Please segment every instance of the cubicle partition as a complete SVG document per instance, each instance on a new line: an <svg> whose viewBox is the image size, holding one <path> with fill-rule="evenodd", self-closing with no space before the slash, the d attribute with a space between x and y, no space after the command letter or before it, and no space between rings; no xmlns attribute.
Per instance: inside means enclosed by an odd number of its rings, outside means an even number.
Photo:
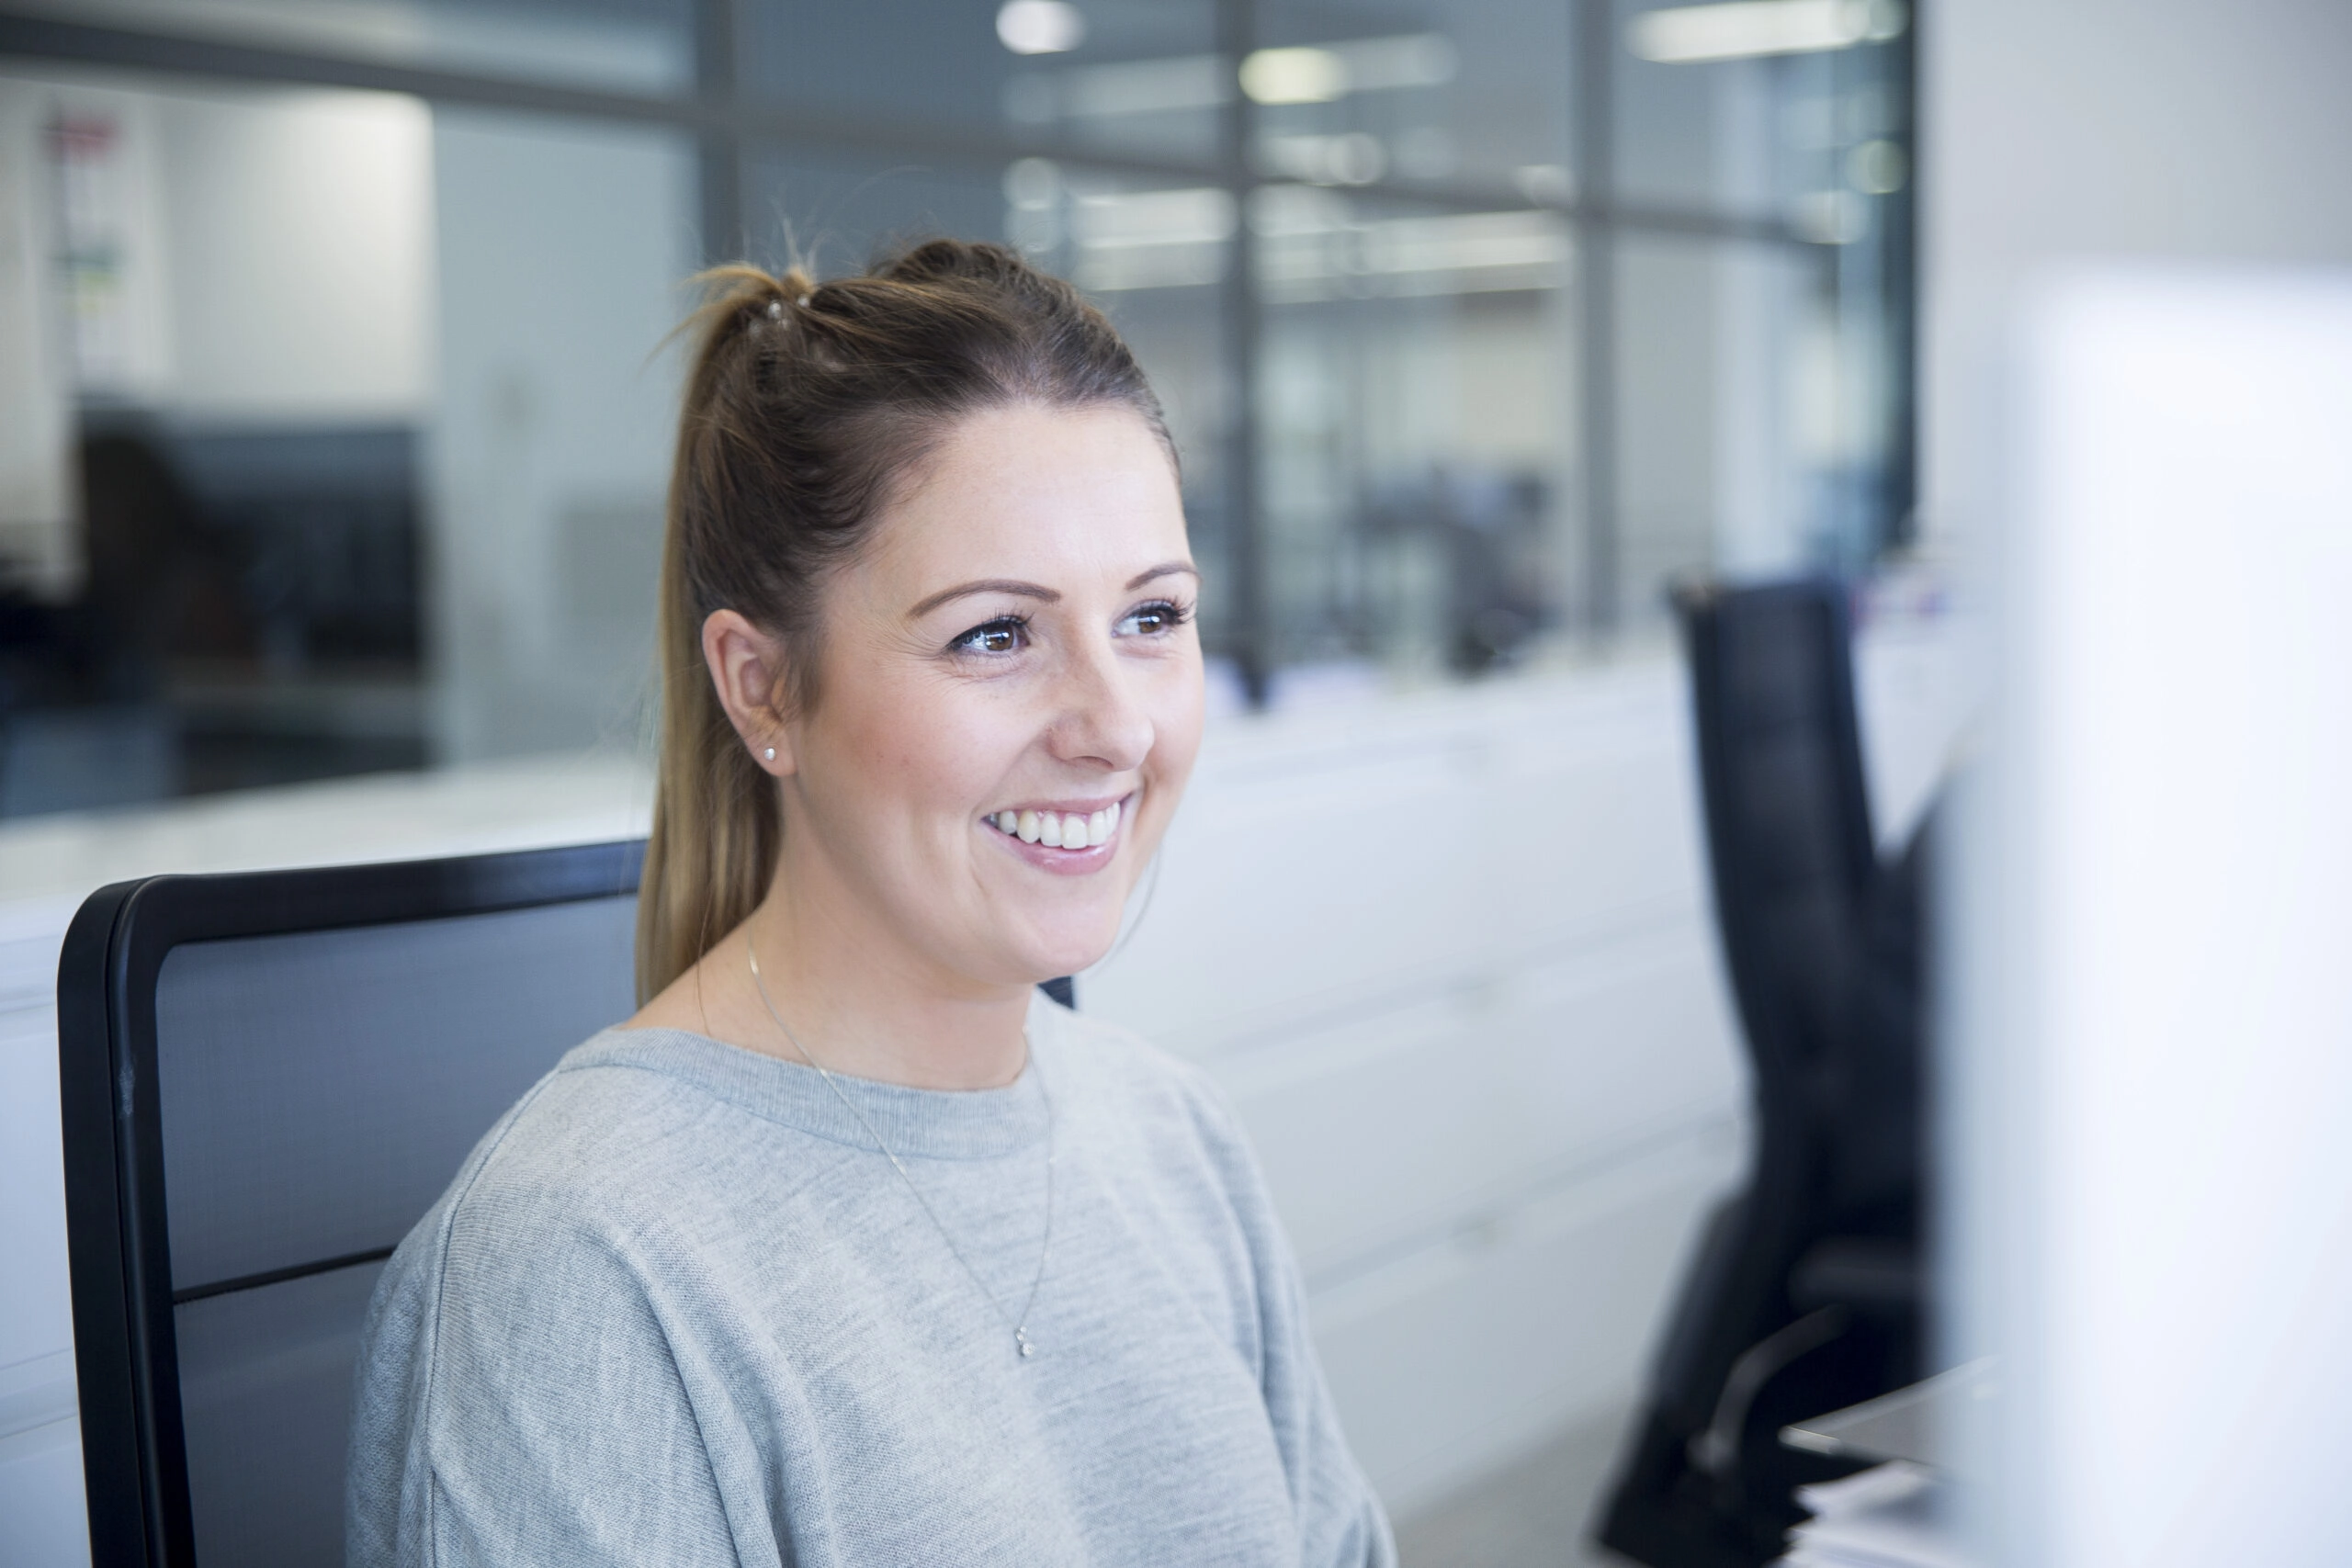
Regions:
<svg viewBox="0 0 2352 1568"><path fill-rule="evenodd" d="M499 1115L569 1047L632 1010L632 931L642 842L626 841L454 860L221 876L164 876L109 886L89 897L67 934L59 972L59 1048L76 1359L93 1562L100 1565L312 1564L341 1559L343 1477L356 1338L381 1264Z"/></svg>

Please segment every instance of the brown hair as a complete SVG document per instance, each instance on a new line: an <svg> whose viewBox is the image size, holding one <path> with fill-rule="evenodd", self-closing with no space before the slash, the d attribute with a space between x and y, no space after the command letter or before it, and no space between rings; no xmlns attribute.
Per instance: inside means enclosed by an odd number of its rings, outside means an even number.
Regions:
<svg viewBox="0 0 2352 1568"><path fill-rule="evenodd" d="M659 584L660 750L656 795L638 910L637 987L641 1003L687 970L765 897L784 830L773 782L752 760L720 705L700 646L701 625L716 609L733 608L784 645L788 672L780 700L805 709L818 695L818 595L825 574L862 545L892 483L928 457L956 421L992 407L1121 405L1134 411L1168 444L1162 411L1131 354L1105 318L1073 289L996 245L935 240L854 276L818 284L797 267L778 277L746 265L704 274L709 298L687 326L695 345L684 399Z"/></svg>

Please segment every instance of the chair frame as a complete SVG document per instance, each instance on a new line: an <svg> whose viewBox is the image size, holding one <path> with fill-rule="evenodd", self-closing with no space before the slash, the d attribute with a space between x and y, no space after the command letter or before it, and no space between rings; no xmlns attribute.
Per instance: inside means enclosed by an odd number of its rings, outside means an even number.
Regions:
<svg viewBox="0 0 2352 1568"><path fill-rule="evenodd" d="M167 955L183 943L450 918L635 894L645 843L639 840L450 859L220 875L163 875L109 886L90 896L74 917L62 949L57 992L61 1109L75 1356L92 1562L98 1568L193 1568L197 1557L180 1398L174 1306L184 1301L367 1262L391 1250L331 1258L175 1294L172 1277L158 1085L157 982Z"/></svg>
<svg viewBox="0 0 2352 1568"><path fill-rule="evenodd" d="M1755 1396L1789 1362L1842 1337L1851 1314L1834 1305L1808 1313L1789 1296L1790 1269L1818 1234L1811 1205L1822 1127L1801 1075L1808 1055L1787 1018L1774 957L1760 940L1759 896L1735 769L1738 715L1727 682L1724 601L1798 608L1812 615L1837 656L1823 663L1814 694L1832 765L1838 880L1859 934L1860 915L1878 868L1852 665L1852 622L1846 587L1834 579L1811 578L1730 590L1705 581L1681 584L1673 596L1690 675L1690 710L1713 922L1750 1066L1756 1135L1743 1185L1708 1220L1664 1327L1638 1427L1619 1457L1595 1538L1635 1560L1686 1568L1746 1568L1779 1554L1742 1536L1759 1505L1739 1441ZM1805 1455L1778 1455L1792 1468L1818 1466L1822 1478L1854 1468Z"/></svg>

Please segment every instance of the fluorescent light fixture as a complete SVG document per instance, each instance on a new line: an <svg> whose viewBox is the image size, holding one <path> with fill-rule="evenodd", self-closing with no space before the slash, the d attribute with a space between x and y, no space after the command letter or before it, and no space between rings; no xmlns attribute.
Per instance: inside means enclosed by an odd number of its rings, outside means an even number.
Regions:
<svg viewBox="0 0 2352 1568"><path fill-rule="evenodd" d="M1328 102L1341 96L1349 88L1346 70L1339 56L1329 50L1312 47L1260 49L1242 61L1238 75L1243 92L1260 105L1293 105Z"/></svg>
<svg viewBox="0 0 2352 1568"><path fill-rule="evenodd" d="M1801 237L1814 243L1843 245L1858 242L1868 232L1869 215L1864 198L1852 190L1836 189L1804 193L1792 203L1790 217L1791 225Z"/></svg>
<svg viewBox="0 0 2352 1568"><path fill-rule="evenodd" d="M1376 181L1388 168L1386 150L1376 137L1360 132L1329 135L1271 135L1261 141L1259 163L1270 171L1314 185L1363 185Z"/></svg>
<svg viewBox="0 0 2352 1568"><path fill-rule="evenodd" d="M1320 46L1272 48L1257 51L1242 61L1239 75L1243 93L1261 105L1289 105L1329 102L1351 92L1435 86L1453 79L1458 69L1458 54L1450 39L1440 34L1417 34L1340 41Z"/></svg>
<svg viewBox="0 0 2352 1568"><path fill-rule="evenodd" d="M1063 52L1076 48L1085 34L1085 19L1076 6L1064 0L1007 0L996 15L996 31L1004 48L1017 54L1027 55Z"/></svg>
<svg viewBox="0 0 2352 1568"><path fill-rule="evenodd" d="M1909 17L1901 0L1732 0L1728 3L1680 6L1648 11L1634 17L1627 26L1627 46L1637 58L1666 63L1701 62L1836 50L1894 39L1905 30Z"/></svg>
<svg viewBox="0 0 2352 1568"><path fill-rule="evenodd" d="M1564 165L1556 164L1521 164L1513 174L1513 185L1531 200L1544 203L1564 203L1574 199L1577 186L1573 173Z"/></svg>
<svg viewBox="0 0 2352 1568"><path fill-rule="evenodd" d="M1848 181L1856 189L1871 196L1886 196L1901 189L1908 178L1908 160L1900 145L1891 141L1877 138L1854 147L1847 156Z"/></svg>

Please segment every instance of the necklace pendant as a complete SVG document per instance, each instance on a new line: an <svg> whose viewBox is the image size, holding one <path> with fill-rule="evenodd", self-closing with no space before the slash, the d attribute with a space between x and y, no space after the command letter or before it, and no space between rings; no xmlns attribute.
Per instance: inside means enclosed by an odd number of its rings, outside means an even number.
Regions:
<svg viewBox="0 0 2352 1568"><path fill-rule="evenodd" d="M1027 1339L1024 1328L1015 1327L1014 1336L1020 1357L1026 1358L1034 1356L1036 1352L1036 1347Z"/></svg>

